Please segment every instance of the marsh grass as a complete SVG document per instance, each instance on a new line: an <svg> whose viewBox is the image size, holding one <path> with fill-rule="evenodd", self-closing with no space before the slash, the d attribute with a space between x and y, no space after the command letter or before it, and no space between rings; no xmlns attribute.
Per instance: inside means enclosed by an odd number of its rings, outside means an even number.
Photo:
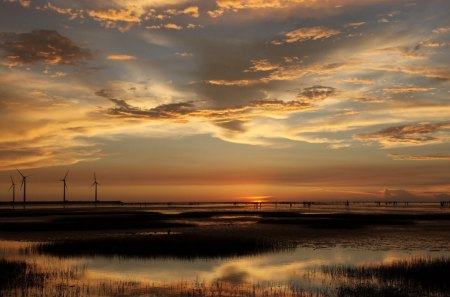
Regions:
<svg viewBox="0 0 450 297"><path fill-rule="evenodd" d="M203 281L182 282L163 284L147 283L131 281L103 281L88 280L83 277L84 270L75 267L42 271L50 268L40 267L23 262L0 260L0 266L2 273L0 292L1 297L57 297L132 296L177 297L320 297L324 296L320 291L310 292L299 287L293 288L288 286L252 284L246 283L233 283L221 281L216 281L210 284Z"/></svg>
<svg viewBox="0 0 450 297"><path fill-rule="evenodd" d="M34 251L43 254L47 254L59 256L106 256L164 258L177 258L184 259L207 258L220 258L251 255L272 252L293 248L295 247L287 242L271 239L266 237L236 234L232 234L226 235L222 234L218 235L211 232L205 232L203 233L177 234L113 237L90 239L56 241L38 244L34 247Z"/></svg>
<svg viewBox="0 0 450 297"><path fill-rule="evenodd" d="M433 259L423 258L415 258L408 260L396 261L390 264L385 264L365 266L346 266L342 265L322 267L322 271L336 280L340 280L343 284L337 288L337 296L375 296L399 297L408 296L447 296L450 291L450 283L447 278L450 274L450 259L444 258Z"/></svg>
<svg viewBox="0 0 450 297"><path fill-rule="evenodd" d="M45 280L46 276L45 274L39 273L36 271L35 267L31 266L24 262L19 262L9 261L2 259L0 261L0 290L18 288L23 287L42 286Z"/></svg>
<svg viewBox="0 0 450 297"><path fill-rule="evenodd" d="M76 267L62 268L39 267L33 264L15 261L0 260L0 268L2 272L0 279L0 297L51 297L132 296L175 297L347 297L441 297L448 296L449 288L446 279L450 263L449 259L417 259L398 261L393 263L368 266L324 266L320 271L331 276L331 281L323 284L322 288L306 289L300 285L270 283L238 283L219 280L209 283L202 281L171 282L166 284L146 282L129 281L95 280L84 278L84 269Z"/></svg>

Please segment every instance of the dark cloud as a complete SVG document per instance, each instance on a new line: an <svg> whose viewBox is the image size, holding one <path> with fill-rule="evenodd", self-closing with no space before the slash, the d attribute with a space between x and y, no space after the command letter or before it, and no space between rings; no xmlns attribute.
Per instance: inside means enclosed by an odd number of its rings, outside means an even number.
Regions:
<svg viewBox="0 0 450 297"><path fill-rule="evenodd" d="M317 100L322 100L335 94L336 94L336 89L332 87L323 86L319 85L316 85L311 87L305 88L303 89L298 96L299 98L316 101Z"/></svg>
<svg viewBox="0 0 450 297"><path fill-rule="evenodd" d="M225 129L235 132L245 132L246 130L244 126L244 125L246 122L247 121L237 120L226 120L224 121L217 121L216 124L218 126Z"/></svg>
<svg viewBox="0 0 450 297"><path fill-rule="evenodd" d="M382 130L374 133L362 134L357 135L357 138L363 140L372 140L384 142L423 143L434 141L439 139L433 135L431 135L441 129L450 128L450 123L425 123L423 124L409 125L405 125L393 127L389 127Z"/></svg>
<svg viewBox="0 0 450 297"><path fill-rule="evenodd" d="M127 117L138 117L161 118L176 118L182 115L188 114L194 111L194 106L192 102L187 102L173 103L160 105L154 108L148 109L141 109L128 104L125 100L121 99L115 99L112 95L108 94L106 90L101 90L95 93L98 96L106 98L115 104L115 107L109 109L109 113L113 115L117 115Z"/></svg>
<svg viewBox="0 0 450 297"><path fill-rule="evenodd" d="M153 119L173 119L182 118L186 116L192 117L203 118L214 120L217 125L229 130L244 132L243 123L239 118L253 114L259 114L267 112L288 112L306 110L312 108L310 104L305 102L293 100L294 101L270 100L254 100L247 104L238 105L225 108L218 108L204 109L196 107L196 102L191 101L165 104L149 109L144 109L132 106L124 100L115 98L105 90L101 90L94 93L98 96L103 97L114 103L116 106L108 110L108 114L126 117L145 117Z"/></svg>
<svg viewBox="0 0 450 297"><path fill-rule="evenodd" d="M29 33L2 33L0 36L0 48L4 53L3 57L7 59L10 63L19 64L32 64L39 63L63 65L72 65L86 60L92 58L91 52L76 45L73 41L53 30L34 30Z"/></svg>

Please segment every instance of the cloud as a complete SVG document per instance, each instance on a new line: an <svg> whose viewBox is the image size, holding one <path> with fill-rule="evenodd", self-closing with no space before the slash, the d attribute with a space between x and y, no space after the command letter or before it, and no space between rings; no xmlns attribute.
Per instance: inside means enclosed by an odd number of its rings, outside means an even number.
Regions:
<svg viewBox="0 0 450 297"><path fill-rule="evenodd" d="M373 65L370 67L374 70L389 72L396 72L426 77L446 80L450 80L450 70L445 67L436 67L425 65L389 65L383 64L385 65Z"/></svg>
<svg viewBox="0 0 450 297"><path fill-rule="evenodd" d="M438 27L440 28L436 28L431 31L436 34L449 33L450 31L450 27Z"/></svg>
<svg viewBox="0 0 450 297"><path fill-rule="evenodd" d="M266 84L273 81L295 81L307 75L328 75L333 74L341 70L345 70L356 66L351 62L345 63L315 64L305 66L300 64L295 64L291 65L287 64L283 65L279 65L279 67L273 67L273 70L267 70L263 77L252 79L224 80L207 80L206 82L213 85L232 86L249 86L259 84Z"/></svg>
<svg viewBox="0 0 450 297"><path fill-rule="evenodd" d="M0 49L5 52L4 57L10 62L16 65L41 63L59 65L71 65L83 62L92 58L92 53L88 50L80 47L71 40L55 31L49 30L34 30L29 33L5 33L0 36Z"/></svg>
<svg viewBox="0 0 450 297"><path fill-rule="evenodd" d="M310 40L315 40L326 39L336 35L340 34L341 32L335 29L324 27L310 27L306 28L301 28L291 31L284 33L284 38L279 40L272 41L272 44L279 45L287 43L291 43L302 42Z"/></svg>
<svg viewBox="0 0 450 297"><path fill-rule="evenodd" d="M439 142L439 140L434 134L442 129L446 129L450 128L450 124L446 122L441 123L427 123L411 125L405 125L386 128L380 131L374 133L360 134L356 136L357 139L365 141L377 141L384 144L400 143L409 144L424 144L432 142Z"/></svg>
<svg viewBox="0 0 450 297"><path fill-rule="evenodd" d="M2 147L0 147L0 164L1 162L0 170L15 170L15 168L39 168L74 164L86 161L94 161L101 158L102 154L99 149L79 148L74 147L64 148L49 147L25 148L17 146L12 150Z"/></svg>
<svg viewBox="0 0 450 297"><path fill-rule="evenodd" d="M340 8L344 6L366 5L387 1L385 0L368 0L361 2L362 1L346 0L330 0L326 1L308 0L216 0L216 8L212 10L208 11L208 15L215 18L221 16L226 12L238 12L242 10L272 10L277 9L290 10L299 9L311 13L312 10L320 11L320 15L334 13L338 13Z"/></svg>
<svg viewBox="0 0 450 297"><path fill-rule="evenodd" d="M251 62L252 66L248 69L243 72L252 72L271 71L276 69L281 66L280 65L271 63L270 61L266 59L261 59L263 60L252 60Z"/></svg>
<svg viewBox="0 0 450 297"><path fill-rule="evenodd" d="M323 86L319 85L315 85L315 86L304 88L296 98L308 101L318 101L323 100L331 96L336 94L336 89L332 87Z"/></svg>
<svg viewBox="0 0 450 297"><path fill-rule="evenodd" d="M431 48L435 48L448 46L449 44L450 43L442 42L437 42L430 40L425 40L421 42L420 41L420 45L424 47Z"/></svg>
<svg viewBox="0 0 450 297"><path fill-rule="evenodd" d="M123 99L116 99L105 90L104 89L94 93L98 96L103 97L109 100L115 104L115 107L109 109L109 114L118 116L127 117L146 117L156 119L172 119L177 118L183 115L188 114L194 111L194 104L191 102L186 102L163 104L153 108L147 109L143 109L135 107L131 105Z"/></svg>
<svg viewBox="0 0 450 297"><path fill-rule="evenodd" d="M375 82L374 80L370 80L354 78L349 78L347 79L343 79L342 82L350 84L361 85L371 85L375 84Z"/></svg>
<svg viewBox="0 0 450 297"><path fill-rule="evenodd" d="M81 98L85 98L89 93L86 87L75 80L69 82L67 78L53 78L49 75L36 73L18 68L5 70L0 77L0 110L2 114L0 121L0 170L7 170L15 167L34 168L73 164L83 161L96 160L102 156L99 148L95 146L95 143L88 140L102 125L98 116L96 121L89 116L92 112L92 106L84 104Z"/></svg>
<svg viewBox="0 0 450 297"><path fill-rule="evenodd" d="M194 56L194 54L190 52L182 51L184 52L176 52L176 55L182 57L190 57Z"/></svg>
<svg viewBox="0 0 450 297"><path fill-rule="evenodd" d="M422 44L421 42L413 47L407 46L396 46L380 48L373 49L363 52L363 55L371 57L375 57L381 60L388 59L396 56L403 59L414 60L424 60L427 58L418 52Z"/></svg>
<svg viewBox="0 0 450 297"><path fill-rule="evenodd" d="M241 105L222 108L202 108L198 102L181 102L164 104L151 108L139 108L131 105L125 100L115 98L105 90L96 91L96 95L107 99L116 105L107 112L115 116L135 118L163 119L182 120L186 120L200 118L212 120L219 124L219 126L224 126L228 128L231 126L237 127L238 123L233 121L240 119L261 115L272 112L285 113L307 110L314 108L308 103L295 100L291 101L273 100L255 100L245 105Z"/></svg>
<svg viewBox="0 0 450 297"><path fill-rule="evenodd" d="M348 23L344 26L347 27L355 28L359 27L364 26L368 24L367 22L350 22L352 23Z"/></svg>
<svg viewBox="0 0 450 297"><path fill-rule="evenodd" d="M425 92L434 90L434 88L420 87L397 87L393 88L388 88L382 89L386 92L396 93L409 92Z"/></svg>
<svg viewBox="0 0 450 297"><path fill-rule="evenodd" d="M244 126L245 126L246 121L240 120L219 120L215 122L216 125L225 129L235 132L245 132L246 130Z"/></svg>
<svg viewBox="0 0 450 297"><path fill-rule="evenodd" d="M418 197L410 192L402 189L392 189L394 190L389 189L385 189L384 194L384 198L388 200L401 200L403 201L416 200L419 198Z"/></svg>
<svg viewBox="0 0 450 297"><path fill-rule="evenodd" d="M3 0L3 2L9 2L11 3L16 2L20 3L21 6L25 8L29 8L31 4L31 0Z"/></svg>
<svg viewBox="0 0 450 297"><path fill-rule="evenodd" d="M142 10L135 6L131 6L122 9L118 9L96 10L88 10L88 15L93 18L102 22L106 22L106 24L110 24L110 22L121 22L136 23L140 23L143 12Z"/></svg>
<svg viewBox="0 0 450 297"><path fill-rule="evenodd" d="M110 54L112 55L108 55L107 58L109 60L114 60L125 61L136 60L136 57L134 56L122 54Z"/></svg>
<svg viewBox="0 0 450 297"><path fill-rule="evenodd" d="M181 30L184 28L181 26L173 23L170 23L163 25L164 28L177 30Z"/></svg>
<svg viewBox="0 0 450 297"><path fill-rule="evenodd" d="M450 160L450 155L443 155L439 154L429 155L412 155L392 154L387 155L392 159L395 160L400 160L423 161L441 161Z"/></svg>
<svg viewBox="0 0 450 297"><path fill-rule="evenodd" d="M361 98L356 98L355 100L360 102L371 103L381 103L385 101L384 99L380 98L375 98L359 97Z"/></svg>
<svg viewBox="0 0 450 297"><path fill-rule="evenodd" d="M198 6L190 6L183 9L178 9L180 10L174 9L170 9L165 11L165 13L172 15L188 15L194 18L198 18L200 17L199 8Z"/></svg>
<svg viewBox="0 0 450 297"><path fill-rule="evenodd" d="M207 80L206 82L209 84L213 85L230 86L247 86L257 84L262 82L259 80L252 80L246 79L242 79L240 80Z"/></svg>
<svg viewBox="0 0 450 297"><path fill-rule="evenodd" d="M50 2L49 2L41 9L46 10L51 10L63 15L68 15L70 20L73 20L77 18L84 18L84 11L71 8L65 8L59 7L55 5Z"/></svg>

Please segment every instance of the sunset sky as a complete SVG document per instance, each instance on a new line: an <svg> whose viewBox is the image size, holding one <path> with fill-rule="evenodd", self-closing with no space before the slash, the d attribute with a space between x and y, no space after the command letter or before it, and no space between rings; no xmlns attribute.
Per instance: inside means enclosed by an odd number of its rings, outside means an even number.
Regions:
<svg viewBox="0 0 450 297"><path fill-rule="evenodd" d="M401 0L152 0L0 0L0 201L11 200L9 174L20 184L16 168L31 176L28 185L30 201L62 199L62 183L58 181L68 169L68 200L93 199L92 174L97 172L100 199L132 201L312 200L375 199L450 199L450 0L407 1Z"/></svg>

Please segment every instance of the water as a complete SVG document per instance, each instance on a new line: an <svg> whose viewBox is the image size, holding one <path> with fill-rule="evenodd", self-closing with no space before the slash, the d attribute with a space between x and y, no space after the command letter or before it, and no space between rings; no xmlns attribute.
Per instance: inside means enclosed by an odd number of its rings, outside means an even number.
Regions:
<svg viewBox="0 0 450 297"><path fill-rule="evenodd" d="M211 284L217 281L223 281L235 284L249 283L253 284L276 283L280 285L294 284L304 286L310 286L314 284L320 287L320 268L325 265L353 265L386 264L398 260L422 257L429 258L450 257L450 251L446 250L435 251L420 249L407 250L401 249L384 250L355 248L340 246L315 248L309 247L298 247L294 250L253 256L235 257L224 259L193 259L189 260L171 259L143 259L116 257L75 257L63 258L33 253L24 253L24 249L36 243L31 242L7 241L2 240L0 244L0 253L4 259L23 261L43 267L48 270L83 268L85 272L84 276L87 281L130 281L157 284L164 284L199 281ZM312 273L316 274L312 278L308 275Z"/></svg>
<svg viewBox="0 0 450 297"><path fill-rule="evenodd" d="M198 296L221 296L223 289L227 296L275 296L282 297L299 296L340 296L338 288L343 284L360 284L360 280L336 279L323 271L323 266L343 265L353 267L387 265L403 260L422 258L431 259L450 258L450 242L447 233L448 221L429 221L417 221L411 226L396 226L384 225L348 231L317 230L293 225L260 225L263 231L277 232L282 230L296 233L297 246L293 249L257 254L249 256L237 256L222 258L193 258L188 260L175 258L163 258L87 256L75 256L61 257L38 253L31 248L40 242L9 240L0 240L0 258L12 261L27 262L39 271L50 272L59 271L64 273L53 274L40 290L28 288L18 295L16 291L11 291L4 296L48 296L57 295L62 292L68 296L177 296L181 295ZM396 207L366 205L360 204L349 208L344 206L321 205L305 208L301 205L277 205L263 206L263 210L282 211L290 210L305 213L390 213L447 213L448 209L442 209L433 204L400 206ZM208 219L193 218L191 222L198 221L197 228L211 232L216 224L220 228L251 228L257 225L258 213L245 214L219 213ZM133 231L133 235L146 236L171 236L185 232L181 229L172 231L170 235L163 231ZM166 214L186 211L185 207L171 206L165 208ZM228 205L222 206L215 205L214 210L228 211L237 207ZM203 211L209 210L202 207L192 208L188 210ZM69 271L75 271L74 276L67 277ZM238 207L239 212L251 206ZM150 207L149 211L156 210Z"/></svg>

